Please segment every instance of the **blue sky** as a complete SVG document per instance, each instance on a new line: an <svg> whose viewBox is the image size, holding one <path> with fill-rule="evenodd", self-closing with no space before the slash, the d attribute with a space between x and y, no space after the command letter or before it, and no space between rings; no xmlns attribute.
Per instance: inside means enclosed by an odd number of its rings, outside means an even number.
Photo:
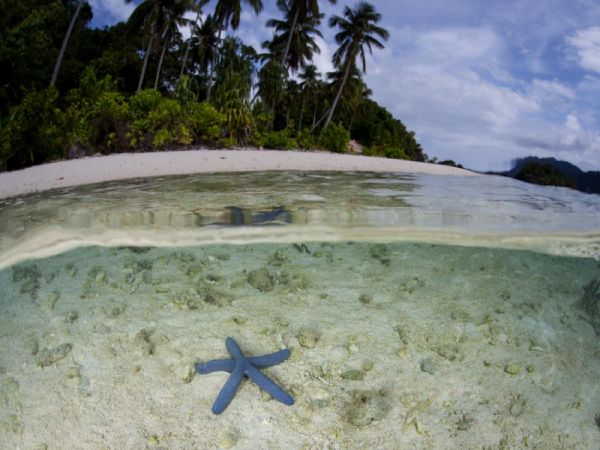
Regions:
<svg viewBox="0 0 600 450"><path fill-rule="evenodd" d="M586 170L600 170L600 2L595 0L429 0L422 2L411 0L375 0L371 2L382 15L381 25L391 32L385 50L376 50L367 63L366 81L373 92L373 98L389 110L412 130L428 155L440 159L452 159L470 168L481 170L507 169L514 158L527 155L550 156L569 161ZM268 18L278 16L274 0L263 0L266 10L258 17L245 12L239 34L245 42L259 48L259 43L271 36L263 24ZM133 8L120 0L90 0L94 13L93 25L100 26L126 19ZM322 27L325 39L320 43L322 52L315 61L323 73L331 69L331 56L336 46L325 20ZM345 5L353 6L356 2L338 0L336 6L322 0L321 9L326 15L341 14ZM213 0L204 8L209 12L215 4Z"/></svg>

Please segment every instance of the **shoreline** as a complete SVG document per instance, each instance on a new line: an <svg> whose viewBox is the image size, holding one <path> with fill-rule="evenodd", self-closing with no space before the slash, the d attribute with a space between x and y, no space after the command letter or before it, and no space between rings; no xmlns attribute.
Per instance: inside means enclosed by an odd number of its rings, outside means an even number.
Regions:
<svg viewBox="0 0 600 450"><path fill-rule="evenodd" d="M33 193L47 190L117 180L161 176L222 172L283 171L287 170L310 171L402 172L407 173L422 173L436 175L473 176L479 174L466 170L453 167L413 161L323 152L263 150L247 149L215 150L201 148L192 150L181 150L146 153L124 153L96 156L48 163L16 171L0 173L0 199Z"/></svg>

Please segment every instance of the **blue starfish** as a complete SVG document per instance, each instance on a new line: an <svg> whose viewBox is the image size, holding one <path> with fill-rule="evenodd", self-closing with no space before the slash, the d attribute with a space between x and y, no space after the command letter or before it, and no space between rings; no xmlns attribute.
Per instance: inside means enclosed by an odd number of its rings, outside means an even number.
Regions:
<svg viewBox="0 0 600 450"><path fill-rule="evenodd" d="M229 337L226 340L226 348L234 359L221 359L195 364L197 373L204 374L219 371L225 371L231 374L215 400L211 409L214 414L219 414L224 411L232 400L242 380L246 376L251 379L261 388L266 391L275 399L287 405L294 405L294 399L269 378L260 372L261 369L279 364L289 358L291 352L287 349L261 356L247 358L233 338Z"/></svg>

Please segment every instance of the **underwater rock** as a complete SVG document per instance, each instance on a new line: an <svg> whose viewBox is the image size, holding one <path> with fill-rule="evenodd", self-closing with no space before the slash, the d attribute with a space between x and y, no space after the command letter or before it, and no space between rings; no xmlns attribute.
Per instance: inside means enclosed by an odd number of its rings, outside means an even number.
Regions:
<svg viewBox="0 0 600 450"><path fill-rule="evenodd" d="M142 354L144 356L153 355L155 350L155 344L151 341L151 337L154 332L154 329L142 329L135 335L133 339L133 343Z"/></svg>
<svg viewBox="0 0 600 450"><path fill-rule="evenodd" d="M373 302L373 296L370 294L365 293L361 293L359 297L359 299L360 303L365 304L369 304Z"/></svg>
<svg viewBox="0 0 600 450"><path fill-rule="evenodd" d="M47 310L49 311L54 309L57 302L60 298L61 295L59 291L54 291L49 294L48 295L42 303L42 307Z"/></svg>
<svg viewBox="0 0 600 450"><path fill-rule="evenodd" d="M238 443L239 439L239 433L232 431L225 431L219 438L218 446L223 449L229 449L234 447Z"/></svg>
<svg viewBox="0 0 600 450"><path fill-rule="evenodd" d="M391 409L391 404L385 391L364 391L356 390L351 392L352 398L346 405L344 409L343 416L346 421L351 424L358 427L362 427L385 418Z"/></svg>
<svg viewBox="0 0 600 450"><path fill-rule="evenodd" d="M247 280L250 285L256 289L262 292L268 292L272 290L274 286L274 281L273 277L266 268L261 268L250 271L247 276Z"/></svg>
<svg viewBox="0 0 600 450"><path fill-rule="evenodd" d="M312 409L319 409L324 408L328 406L330 402L330 394L326 390L319 388L313 388L307 393Z"/></svg>
<svg viewBox="0 0 600 450"><path fill-rule="evenodd" d="M40 288L40 283L41 273L37 265L33 264L29 264L27 265L21 265L13 267L12 280L16 283L21 283L20 293L23 294L29 293L33 300L37 299L38 292Z"/></svg>
<svg viewBox="0 0 600 450"><path fill-rule="evenodd" d="M504 368L504 371L508 374L512 375L516 375L520 373L522 369L521 366L515 363L509 363L511 364L507 364Z"/></svg>
<svg viewBox="0 0 600 450"><path fill-rule="evenodd" d="M64 315L64 322L68 324L73 324L79 317L79 315L77 311L73 310L68 312Z"/></svg>
<svg viewBox="0 0 600 450"><path fill-rule="evenodd" d="M437 366L433 359L431 358L426 358L420 361L420 367L422 371L431 374L429 375L434 375L437 371Z"/></svg>
<svg viewBox="0 0 600 450"><path fill-rule="evenodd" d="M364 379L366 375L366 371L357 369L349 369L341 374L341 377L346 380L360 381Z"/></svg>
<svg viewBox="0 0 600 450"><path fill-rule="evenodd" d="M579 305L587 314L586 320L592 325L596 333L600 335L600 279L592 279L584 288L584 292L580 301Z"/></svg>
<svg viewBox="0 0 600 450"><path fill-rule="evenodd" d="M315 347L320 338L320 333L316 329L312 328L307 328L303 327L299 329L297 336L298 341L302 347L311 349Z"/></svg>
<svg viewBox="0 0 600 450"><path fill-rule="evenodd" d="M32 355L36 355L38 353L39 349L39 344L37 339L33 336L29 336L24 342L24 345L28 353Z"/></svg>
<svg viewBox="0 0 600 450"><path fill-rule="evenodd" d="M200 283L196 288L197 293L204 303L221 307L230 305L233 299L231 295L224 291L220 290L209 284L205 283Z"/></svg>
<svg viewBox="0 0 600 450"><path fill-rule="evenodd" d="M309 279L305 274L292 272L285 270L283 270L274 277L274 280L276 283L286 287L292 292L296 292L300 290L306 289L309 285Z"/></svg>
<svg viewBox="0 0 600 450"><path fill-rule="evenodd" d="M45 348L37 352L37 364L43 368L51 365L61 360L71 352L72 348L72 343L65 343L53 348Z"/></svg>
<svg viewBox="0 0 600 450"><path fill-rule="evenodd" d="M11 407L17 407L19 404L19 384L15 378L11 377L3 377L0 381L0 408L4 410Z"/></svg>
<svg viewBox="0 0 600 450"><path fill-rule="evenodd" d="M67 275L72 278L76 276L78 272L78 268L72 263L67 263L64 268Z"/></svg>
<svg viewBox="0 0 600 450"><path fill-rule="evenodd" d="M289 262L289 258L286 255L282 249L277 249L268 259L267 264L277 267L281 266L286 263Z"/></svg>
<svg viewBox="0 0 600 450"><path fill-rule="evenodd" d="M186 364L182 366L177 369L178 378L185 384L188 384L193 380L196 373L195 367L194 365L190 363L191 364Z"/></svg>
<svg viewBox="0 0 600 450"><path fill-rule="evenodd" d="M369 253L371 257L379 261L383 266L389 266L391 262L390 251L389 247L385 244L375 244L371 246Z"/></svg>

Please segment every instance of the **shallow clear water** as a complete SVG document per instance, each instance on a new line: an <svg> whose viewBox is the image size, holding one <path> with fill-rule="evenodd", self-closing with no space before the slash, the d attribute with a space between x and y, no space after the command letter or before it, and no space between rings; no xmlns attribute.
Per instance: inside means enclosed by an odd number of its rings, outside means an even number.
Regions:
<svg viewBox="0 0 600 450"><path fill-rule="evenodd" d="M295 173L291 172L163 178L81 187L1 201L0 214L2 269L0 273L0 448L17 448L281 448L596 448L600 433L600 337L600 265L597 260L600 198L562 189L541 188L494 177L440 177L388 174ZM209 410L228 374L194 375L195 362L227 357L225 337L233 336L248 355L258 355L289 347L291 359L265 371L297 400L291 408L270 399L250 382L244 382L228 410L216 417Z"/></svg>

